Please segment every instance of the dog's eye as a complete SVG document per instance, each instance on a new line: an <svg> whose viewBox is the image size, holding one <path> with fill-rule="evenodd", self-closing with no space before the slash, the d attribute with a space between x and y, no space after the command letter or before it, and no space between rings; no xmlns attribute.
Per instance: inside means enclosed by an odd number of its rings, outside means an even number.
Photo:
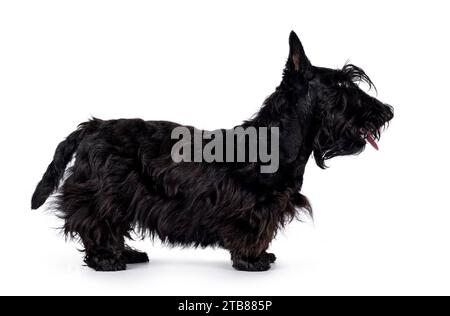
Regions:
<svg viewBox="0 0 450 316"><path fill-rule="evenodd" d="M338 84L339 87L341 87L345 85L343 83L339 81Z"/></svg>

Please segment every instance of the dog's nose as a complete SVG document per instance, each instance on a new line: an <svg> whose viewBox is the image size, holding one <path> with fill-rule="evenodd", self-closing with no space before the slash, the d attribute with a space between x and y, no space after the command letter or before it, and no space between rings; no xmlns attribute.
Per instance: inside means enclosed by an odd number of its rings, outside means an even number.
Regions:
<svg viewBox="0 0 450 316"><path fill-rule="evenodd" d="M394 117L394 110L392 106L388 105L387 104L388 110L388 121L392 120Z"/></svg>

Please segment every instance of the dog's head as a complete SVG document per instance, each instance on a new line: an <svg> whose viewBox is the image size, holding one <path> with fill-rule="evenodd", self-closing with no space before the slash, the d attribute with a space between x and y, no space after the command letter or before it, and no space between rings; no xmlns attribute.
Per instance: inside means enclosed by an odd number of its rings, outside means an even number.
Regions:
<svg viewBox="0 0 450 316"><path fill-rule="evenodd" d="M313 66L310 62L297 35L293 31L290 36L290 52L285 71L283 83L288 89L301 91L297 106L306 107L314 112L314 133L313 150L315 159L320 168L325 168L325 160L338 156L356 154L362 152L367 143L378 149L377 143L382 129L393 117L393 108L381 102L368 94L359 87L360 82L368 85L369 89L374 88L372 81L361 68L349 64L338 70Z"/></svg>

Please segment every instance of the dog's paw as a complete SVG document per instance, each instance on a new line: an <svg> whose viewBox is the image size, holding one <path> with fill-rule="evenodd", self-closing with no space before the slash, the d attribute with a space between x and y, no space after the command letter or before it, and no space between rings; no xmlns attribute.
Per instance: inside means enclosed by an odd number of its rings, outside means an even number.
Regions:
<svg viewBox="0 0 450 316"><path fill-rule="evenodd" d="M91 257L86 257L85 262L87 266L95 270L95 271L104 272L110 272L121 271L126 270L126 264L123 260L110 256L112 257L107 257L89 256Z"/></svg>
<svg viewBox="0 0 450 316"><path fill-rule="evenodd" d="M276 259L276 258L275 254L271 253L269 253L265 252L262 256L264 257L264 260L266 260L270 262L271 263L275 263Z"/></svg>
<svg viewBox="0 0 450 316"><path fill-rule="evenodd" d="M124 263L129 264L146 263L150 261L149 260L148 256L145 252L141 252L130 248L126 248L122 253L122 259L126 262Z"/></svg>
<svg viewBox="0 0 450 316"><path fill-rule="evenodd" d="M242 257L232 257L233 264L233 268L239 271L260 272L269 270L271 267L271 263L275 262L275 256L272 254L262 254L259 258L255 259L251 259Z"/></svg>
<svg viewBox="0 0 450 316"><path fill-rule="evenodd" d="M269 262L263 261L259 261L255 262L247 261L240 259L233 262L233 268L239 271L258 272L266 271L270 269L271 267Z"/></svg>

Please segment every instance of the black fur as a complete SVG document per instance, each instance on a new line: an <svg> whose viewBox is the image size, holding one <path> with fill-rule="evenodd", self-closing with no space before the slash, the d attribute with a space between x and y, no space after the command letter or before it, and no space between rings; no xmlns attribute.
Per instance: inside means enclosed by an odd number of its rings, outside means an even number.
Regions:
<svg viewBox="0 0 450 316"><path fill-rule="evenodd" d="M147 255L131 249L124 242L133 230L144 236L148 234L172 245L197 246L220 246L230 251L234 267L239 270L254 271L268 270L276 257L266 252L278 229L294 218L299 210L312 211L308 201L300 192L306 164L312 153L319 167L325 168L325 160L340 155L357 154L364 149L369 134L379 139L381 128L393 118L393 109L363 92L357 85L362 81L372 86L372 82L362 69L350 64L339 70L316 67L311 64L298 37L292 32L290 38L290 52L281 84L266 101L257 115L241 126L280 127L280 168L275 174L260 174L259 163L173 163L170 153L175 140L171 140L171 130L179 124L162 121L124 120L105 121L94 119L83 124L58 146L53 160L37 187L32 199L32 209L40 207L57 188L74 153L77 158L58 191L57 208L65 222L64 229L67 235L80 238L84 245L86 254L85 262L92 268L102 271L114 271L126 269L126 263L148 262Z"/></svg>

